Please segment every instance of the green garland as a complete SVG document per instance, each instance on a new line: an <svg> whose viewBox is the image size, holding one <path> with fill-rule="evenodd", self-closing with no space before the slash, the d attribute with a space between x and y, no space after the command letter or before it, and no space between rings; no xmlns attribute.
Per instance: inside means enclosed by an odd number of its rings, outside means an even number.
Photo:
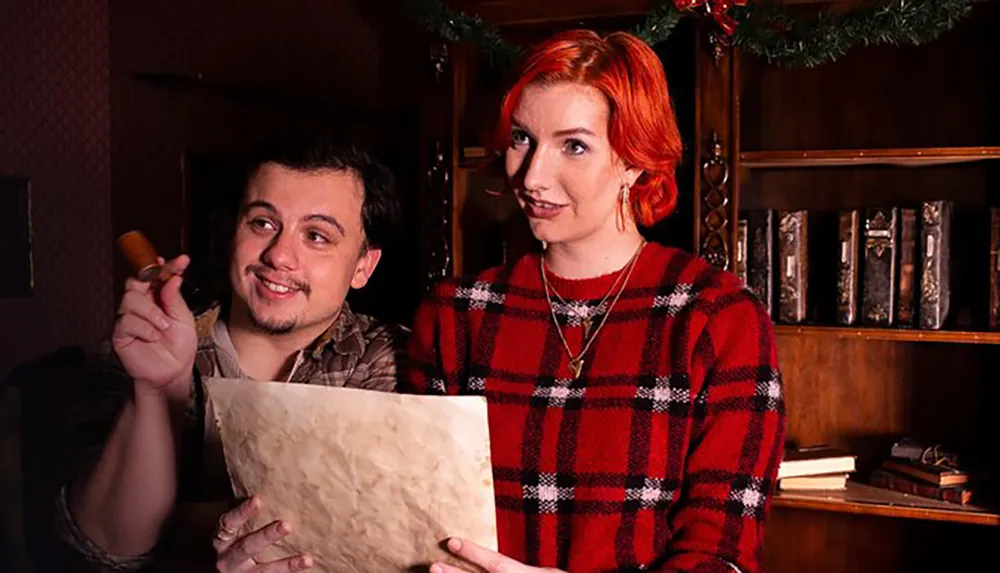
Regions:
<svg viewBox="0 0 1000 573"><path fill-rule="evenodd" d="M730 15L739 23L730 43L744 51L761 57L780 66L814 66L833 61L857 46L921 44L934 40L970 13L973 0L890 0L840 13L822 13L806 17L797 17L789 7L775 4L761 5L751 1L747 6L731 8ZM504 40L498 29L479 18L450 9L440 0L404 0L411 13L426 31L449 41L467 41L476 45L492 64L502 67L510 65L520 53L520 49ZM648 13L643 23L628 31L652 45L665 41L682 17L703 17L690 11L679 12L669 0L660 3Z"/></svg>

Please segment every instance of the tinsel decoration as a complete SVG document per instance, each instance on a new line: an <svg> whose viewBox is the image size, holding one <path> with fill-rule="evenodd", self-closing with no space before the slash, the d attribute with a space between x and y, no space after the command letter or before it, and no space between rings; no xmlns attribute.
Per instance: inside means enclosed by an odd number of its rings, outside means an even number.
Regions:
<svg viewBox="0 0 1000 573"><path fill-rule="evenodd" d="M844 12L826 12L805 16L787 5L734 2L716 3L709 0L667 0L661 2L649 12L642 23L629 31L652 46L665 41L683 17L714 17L720 25L720 14L738 23L729 40L732 45L777 65L811 67L834 61L856 47L880 45L920 45L936 39L970 13L974 0L892 0L859 6ZM492 64L505 68L516 59L521 49L505 41L497 28L475 17L447 8L442 0L404 0L413 17L429 32L449 41L468 41L476 45ZM712 12L711 7L725 6L725 12ZM729 32L729 27L720 27L723 37ZM677 2L687 9L678 10Z"/></svg>

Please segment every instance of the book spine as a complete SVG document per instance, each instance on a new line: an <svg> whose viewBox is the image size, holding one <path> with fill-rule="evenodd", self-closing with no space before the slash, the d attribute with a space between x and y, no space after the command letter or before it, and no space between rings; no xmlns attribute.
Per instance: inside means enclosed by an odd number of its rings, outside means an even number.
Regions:
<svg viewBox="0 0 1000 573"><path fill-rule="evenodd" d="M858 210L840 211L839 218L839 232L840 260L838 270L838 309L837 320L838 324L851 325L855 323L857 316L858 255L859 251L860 214Z"/></svg>
<svg viewBox="0 0 1000 573"><path fill-rule="evenodd" d="M895 298L894 293L896 270L896 231L898 223L898 208L866 208L865 226L864 271L862 305L862 318L864 323L874 326L888 326L892 324L894 317Z"/></svg>
<svg viewBox="0 0 1000 573"><path fill-rule="evenodd" d="M950 296L950 236L952 212L953 208L951 201L933 201L922 203L922 216L921 241L923 252L923 261L921 277L920 314L921 329L941 329L948 315Z"/></svg>
<svg viewBox="0 0 1000 573"><path fill-rule="evenodd" d="M916 295L915 291L916 271L917 215L917 209L904 208L900 210L898 294L897 299L896 322L897 326L911 328L916 326Z"/></svg>
<svg viewBox="0 0 1000 573"><path fill-rule="evenodd" d="M779 264L780 272L779 317L783 322L796 323L804 321L806 317L808 281L808 257L807 253L808 237L808 219L806 210L798 211L782 211L779 216L780 256Z"/></svg>
<svg viewBox="0 0 1000 573"><path fill-rule="evenodd" d="M739 219L737 227L737 241L736 264L736 273L741 282L745 286L749 286L747 259L747 241L748 221L745 219Z"/></svg>
<svg viewBox="0 0 1000 573"><path fill-rule="evenodd" d="M770 209L752 210L747 213L747 278L749 288L766 308L769 316L774 317L774 295L773 291L774 275L774 266L773 262L774 252L773 242L774 238L774 211Z"/></svg>
<svg viewBox="0 0 1000 573"><path fill-rule="evenodd" d="M992 207L990 210L991 224L990 263L990 284L989 327L992 331L1000 329L1000 208Z"/></svg>

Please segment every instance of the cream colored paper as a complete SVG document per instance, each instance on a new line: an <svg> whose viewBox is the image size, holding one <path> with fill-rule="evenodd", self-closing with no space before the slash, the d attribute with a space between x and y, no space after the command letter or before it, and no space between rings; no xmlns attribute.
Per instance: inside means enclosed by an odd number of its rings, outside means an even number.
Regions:
<svg viewBox="0 0 1000 573"><path fill-rule="evenodd" d="M259 494L264 502L260 515L245 526L241 534L255 530L278 518L293 521L293 532L257 558L265 561L307 552L317 560L313 572L418 572L438 558L457 564L440 545L449 536L461 536L495 550L497 546L494 498L486 404L482 397L444 397L403 395L354 389L215 378L205 380L220 435L232 484L237 497Z"/></svg>

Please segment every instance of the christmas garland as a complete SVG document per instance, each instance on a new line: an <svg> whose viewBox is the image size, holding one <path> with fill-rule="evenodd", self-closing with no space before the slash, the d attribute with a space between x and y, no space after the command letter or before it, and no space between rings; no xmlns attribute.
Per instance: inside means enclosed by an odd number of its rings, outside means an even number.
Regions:
<svg viewBox="0 0 1000 573"><path fill-rule="evenodd" d="M651 45L663 42L682 18L708 16L714 19L723 37L728 37L732 45L780 66L813 66L834 61L857 46L924 44L937 38L970 13L973 0L891 0L836 13L823 13L800 17L789 7L775 4L763 5L742 0L674 0L661 2L647 14L643 22L629 31ZM409 10L426 31L451 42L468 41L476 45L492 64L505 68L516 59L520 49L504 40L498 29L479 18L448 8L442 0L405 0Z"/></svg>

